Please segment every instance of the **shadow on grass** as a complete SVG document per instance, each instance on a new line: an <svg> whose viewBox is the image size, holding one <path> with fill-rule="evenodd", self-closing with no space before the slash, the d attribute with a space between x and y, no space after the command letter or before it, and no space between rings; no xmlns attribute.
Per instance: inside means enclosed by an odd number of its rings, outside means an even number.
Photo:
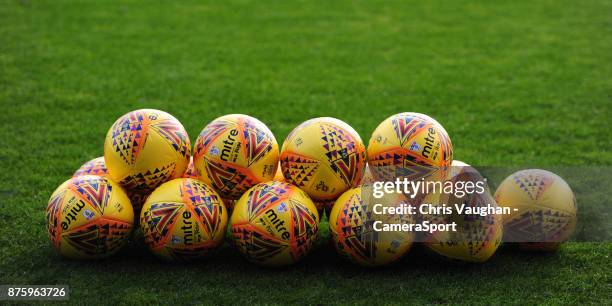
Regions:
<svg viewBox="0 0 612 306"><path fill-rule="evenodd" d="M486 270L490 277L494 277L497 272L501 278L507 271L498 267L506 266L510 261L517 265L544 263L557 260L560 254L554 252L526 252L516 247L510 246L502 246L490 260L484 263L471 263L451 260L437 254L420 244L414 244L411 250L399 261L387 266L372 268L362 267L347 261L338 255L330 241L320 239L308 256L295 265L284 267L262 267L248 261L227 242L207 257L194 262L168 262L154 256L143 243L133 241L117 255L107 259L96 261L77 261L61 258L58 254L46 260L75 270L104 271L108 273L125 273L145 274L162 270L168 273L221 272L237 272L247 279L251 276L255 278L269 276L274 276L281 272L288 275L297 275L325 273L329 273L348 278L367 275L375 277L379 275L409 275L423 273L428 275L449 274L481 273Z"/></svg>
<svg viewBox="0 0 612 306"><path fill-rule="evenodd" d="M498 298L509 290L516 293L517 298L541 295L541 291L552 284L562 289L570 280L573 286L582 286L584 291L602 290L601 280L606 274L597 271L605 270L609 263L603 254L609 253L610 245L571 243L555 253L526 252L510 246L502 246L490 260L484 263L468 263L449 260L416 243L404 258L388 267L364 268L346 261L337 254L327 235L322 235L309 255L296 265L280 268L261 267L247 261L227 242L208 257L192 263L171 263L156 258L141 242L133 241L114 257L96 261L77 261L62 258L49 246L34 249L26 256L15 257L5 264L13 267L20 266L7 276L11 283L34 284L69 284L76 298L97 300L106 292L114 292L107 302L136 301L147 304L161 300L179 302L188 299L205 299L232 304L245 298L273 303L340 301L359 301L375 298L401 303L410 300L432 303L446 303L462 300L464 296L480 297L483 292L488 292L487 298ZM289 296L282 292L293 292Z"/></svg>

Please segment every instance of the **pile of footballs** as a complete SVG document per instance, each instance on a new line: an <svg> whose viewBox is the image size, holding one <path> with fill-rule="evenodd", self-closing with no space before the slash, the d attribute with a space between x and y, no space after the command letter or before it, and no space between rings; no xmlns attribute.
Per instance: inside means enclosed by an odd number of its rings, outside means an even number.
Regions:
<svg viewBox="0 0 612 306"><path fill-rule="evenodd" d="M445 129L431 117L416 113L398 113L386 119L373 131L367 149L357 132L343 121L328 117L310 119L297 126L286 138L280 149L274 136L264 123L248 115L234 114L219 117L205 126L192 147L189 136L180 122L167 112L142 108L123 115L108 130L104 144L104 156L88 161L52 193L46 212L47 227L51 243L63 256L80 259L104 258L115 254L125 245L134 229L139 227L145 243L153 254L169 261L199 261L222 244L225 236L248 261L263 265L276 266L293 264L308 254L318 233L320 216L327 213L332 240L339 254L351 261L366 266L386 265L400 259L417 240L439 254L457 260L481 262L491 257L504 239L519 242L526 249L554 250L573 233L576 221L576 206L573 193L565 181L551 172L534 169L513 173L501 183L494 197L489 191L464 197L462 202L473 207L490 203L516 208L509 215L466 216L460 215L430 216L371 213L374 201L388 207L397 207L404 204L441 203L450 200L441 194L431 193L409 198L399 194L389 194L379 199L372 198L372 184L377 181L436 179L445 181L469 178L477 180L482 178L477 170L465 163L453 160L452 143ZM377 220L387 223L412 223L424 220L440 224L455 222L460 225L457 230L422 234L406 231L376 232L371 226Z"/></svg>

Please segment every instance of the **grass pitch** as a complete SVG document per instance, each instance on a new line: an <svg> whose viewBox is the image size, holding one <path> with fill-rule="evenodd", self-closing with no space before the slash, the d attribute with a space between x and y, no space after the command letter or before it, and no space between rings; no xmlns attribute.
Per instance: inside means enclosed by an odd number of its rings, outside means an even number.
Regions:
<svg viewBox="0 0 612 306"><path fill-rule="evenodd" d="M525 254L504 246L489 262L478 265L452 263L416 247L404 260L389 268L366 270L341 261L327 241L327 223L323 223L318 247L304 262L287 269L262 269L247 263L227 245L202 264L171 266L157 261L144 249L134 244L115 258L98 262L75 262L59 258L49 245L44 226L44 210L50 193L85 161L102 155L104 134L117 117L136 108L157 108L170 112L185 125L193 141L203 126L214 118L227 113L248 113L267 123L280 142L299 123L315 116L333 116L348 122L367 140L377 124L391 114L408 110L429 114L443 124L453 140L456 158L474 165L519 166L611 166L612 158L611 98L612 94L612 3L603 1L486 2L336 2L320 1L290 2L172 3L8 0L0 3L0 159L0 284L70 284L72 302L87 304L277 303L344 304L398 303L533 304L608 304L612 302L612 269L610 236L603 236L607 243L567 243L555 254ZM609 201L606 196L600 199L578 199L580 220L609 227Z"/></svg>

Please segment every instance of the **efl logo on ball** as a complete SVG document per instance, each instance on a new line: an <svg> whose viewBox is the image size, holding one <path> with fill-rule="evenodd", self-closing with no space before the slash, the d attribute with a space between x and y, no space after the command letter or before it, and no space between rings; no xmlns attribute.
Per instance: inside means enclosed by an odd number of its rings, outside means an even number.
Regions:
<svg viewBox="0 0 612 306"><path fill-rule="evenodd" d="M196 142L194 153L194 167L198 178L218 191L222 197L230 199L237 199L248 189L258 183L272 180L276 171L278 160L278 145L272 133L265 124L255 118L245 115L233 114L217 118L203 129Z"/></svg>

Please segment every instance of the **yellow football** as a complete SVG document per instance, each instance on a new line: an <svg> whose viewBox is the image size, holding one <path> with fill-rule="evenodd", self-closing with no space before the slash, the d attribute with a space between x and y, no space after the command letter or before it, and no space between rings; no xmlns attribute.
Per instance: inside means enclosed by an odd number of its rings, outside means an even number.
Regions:
<svg viewBox="0 0 612 306"><path fill-rule="evenodd" d="M305 256L310 250L318 232L319 218L317 211L312 201L301 189L287 183L271 181L256 185L247 191L236 203L230 221L230 226L234 244L237 248L249 261L266 266L282 266L295 263Z"/></svg>
<svg viewBox="0 0 612 306"><path fill-rule="evenodd" d="M459 214L454 205L462 205L474 212L486 210L490 207L494 211L498 206L485 183L486 182L480 173L474 168L464 163L457 163L447 174L446 179L442 181L443 184L449 182L457 187L457 183L467 185L467 182L471 182L475 185L479 182L483 186L482 191L469 194L460 194L456 192L444 192L444 189L438 188L426 195L421 204L428 206L426 214L419 214L422 221L438 225L456 223L455 230L437 231L433 233L425 233L423 239L427 247L439 254L452 259L474 262L483 262L489 259L495 252L501 243L503 234L502 215L497 213L488 213L484 215L466 212ZM448 214L435 209L445 206L452 208L452 213Z"/></svg>
<svg viewBox="0 0 612 306"><path fill-rule="evenodd" d="M102 157L95 158L83 164L73 175L73 177L85 175L89 175L104 176L108 173L105 163L103 155Z"/></svg>
<svg viewBox="0 0 612 306"><path fill-rule="evenodd" d="M281 167L286 180L302 189L316 201L327 201L334 200L351 187L357 186L363 178L366 160L365 146L357 132L347 124L335 118L323 117L309 120L301 124L290 133L282 146L281 155Z"/></svg>
<svg viewBox="0 0 612 306"><path fill-rule="evenodd" d="M51 196L46 211L46 225L52 245L65 257L80 259L90 259L105 258L118 252L127 241L132 230L134 219L133 210L127 195L118 184L106 177L90 175L74 177L60 185Z"/></svg>
<svg viewBox="0 0 612 306"><path fill-rule="evenodd" d="M248 189L258 183L269 181L273 179L278 163L278 145L274 136L265 124L255 118L240 114L233 114L217 118L207 125L201 132L195 144L194 157L194 166L198 178L215 189L222 197L230 199L237 199Z"/></svg>
<svg viewBox="0 0 612 306"><path fill-rule="evenodd" d="M504 216L504 241L509 242L517 242L524 248L529 249L551 251L556 250L561 243L569 239L575 228L577 220L577 208L574 194L569 185L559 176L551 172L538 169L530 169L516 172L507 177L499 186L495 194L496 201L503 206L511 207L511 214Z"/></svg>
<svg viewBox="0 0 612 306"><path fill-rule="evenodd" d="M228 216L226 208L218 194L211 188L197 180L189 178L179 178L165 183L158 187L147 199L142 209L140 217L140 226L149 249L156 255L161 258L172 261L189 261L201 258L207 255L223 242Z"/></svg>
<svg viewBox="0 0 612 306"><path fill-rule="evenodd" d="M132 193L145 194L151 191L161 184L172 179L182 176L188 166L191 150L189 138L184 128L178 120L166 112L150 109L141 109L126 114L118 119L108 131L104 146L104 158L110 177L126 188L127 192Z"/></svg>
<svg viewBox="0 0 612 306"><path fill-rule="evenodd" d="M375 130L370 139L368 149L368 162L375 179L382 181L394 181L398 178L416 181L425 178L442 179L446 174L447 167L451 165L453 153L451 140L446 131L437 121L427 115L416 113L399 113L384 120Z"/></svg>
<svg viewBox="0 0 612 306"><path fill-rule="evenodd" d="M409 224L414 222L413 215L406 214L389 213L389 210L381 210L388 208L395 208L408 203L403 195L395 193L385 193L381 199L373 196L372 185L365 185L350 189L338 198L333 207L329 216L329 227L334 244L339 254L353 262L365 266L378 266L390 264L401 258L410 248L414 240L414 233L410 231L381 231L383 224ZM375 209L376 203L381 205Z"/></svg>

